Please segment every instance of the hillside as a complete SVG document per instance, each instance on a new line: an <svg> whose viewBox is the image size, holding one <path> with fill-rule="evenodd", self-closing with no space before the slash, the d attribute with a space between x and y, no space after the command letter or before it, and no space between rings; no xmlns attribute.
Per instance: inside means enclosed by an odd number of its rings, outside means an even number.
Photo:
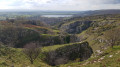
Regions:
<svg viewBox="0 0 120 67"><path fill-rule="evenodd" d="M92 16L75 17L69 18L58 23L52 24L47 24L39 20L22 18L12 19L6 18L6 20L4 20L0 21L0 66L5 67L13 66L16 67L64 67L104 67L108 66L113 67L119 67L120 65L120 34L120 15L118 12L118 14L90 15ZM28 55L35 54L31 52L33 51L38 51L36 50L40 48L40 53L34 61L34 63L32 64L26 53L23 51L27 50L31 53ZM107 35L111 35L107 37L115 36L113 44L112 49L110 44L112 40L108 41L106 37ZM32 55L33 57L37 55ZM116 32L118 33L113 33ZM33 44L32 46L30 45ZM25 46L28 45L27 47ZM39 53L39 52L35 52L38 53Z"/></svg>
<svg viewBox="0 0 120 67"><path fill-rule="evenodd" d="M108 66L113 67L119 67L120 65L120 56L119 58L120 54L120 46L115 46L113 49L109 48L107 50L103 50L101 55L97 56L98 57L94 56L93 56L87 60L83 62L69 63L65 65L61 65L60 67L104 67Z"/></svg>
<svg viewBox="0 0 120 67"><path fill-rule="evenodd" d="M66 46L68 49L70 45L72 47L70 48L75 47L77 47L73 45L75 44L79 46L80 44L81 46L79 47L88 47L84 50L90 50L90 52L92 51L89 46L89 44L85 42L80 42L82 43L76 43L66 44L58 45L50 46L42 48L42 52L44 53L42 53L38 56L37 60L35 60L34 64L30 64L29 60L23 52L23 49L17 48L12 48L5 46L1 43L0 48L0 57L1 61L0 62L0 66L4 67L7 66L23 67L25 66L26 67L27 66L34 67L38 66L37 67L41 66L44 67L48 66L46 67L52 67L45 62L46 61L41 60L44 59L45 55L44 52L48 52L49 50L49 52L57 49L58 52L60 50L61 52L61 48L64 49L66 49ZM53 48L51 51L51 46ZM89 54L91 55L93 53ZM89 57L87 56L86 56L87 58ZM70 50L72 51L71 48Z"/></svg>
<svg viewBox="0 0 120 67"><path fill-rule="evenodd" d="M113 66L117 67L117 66L119 67L120 66L119 62L120 64L120 56L119 58L120 52L120 47L118 46L114 46L114 47L113 49L109 48L101 51L103 53L100 53L98 52L99 55L96 56L96 54L92 55L92 57L87 60L82 62L78 62L78 60L74 61L74 62L72 61L67 64L63 65L55 66L58 67L69 67L67 66L72 67L91 67L96 66L94 67L106 66L110 66L115 67ZM16 67L16 66L18 67L27 66L34 67L38 66L36 67L42 66L40 67L44 67L48 66L46 67L52 67L50 66L41 60L42 57L43 59L44 55L41 54L37 59L38 60L35 60L34 64L30 64L29 59L28 61L28 57L27 59L26 56L22 51L22 49L11 48L7 47L1 45L0 52L0 56L1 60L0 62L0 66L4 67L7 66L12 66L14 65ZM43 52L46 51L51 51L51 47L53 48L53 50L57 49L64 46L71 45L73 44L65 44L63 45L58 45L46 47L45 46L42 50ZM116 63L113 63L114 62Z"/></svg>
<svg viewBox="0 0 120 67"><path fill-rule="evenodd" d="M61 25L60 30L70 34L75 34L76 36L76 40L79 41L88 41L94 50L97 50L103 47L105 48L106 47L105 44L105 40L103 34L107 31L111 29L118 28L120 28L120 16L119 14L115 15L117 14L110 14L108 15L98 15L90 16L82 17L75 19L70 22L66 22Z"/></svg>

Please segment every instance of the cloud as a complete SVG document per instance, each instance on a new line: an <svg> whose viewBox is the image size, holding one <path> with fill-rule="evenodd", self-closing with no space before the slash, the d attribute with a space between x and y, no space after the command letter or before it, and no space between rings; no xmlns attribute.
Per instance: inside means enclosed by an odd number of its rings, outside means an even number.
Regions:
<svg viewBox="0 0 120 67"><path fill-rule="evenodd" d="M39 10L78 10L76 11L81 10L90 10L105 9L120 9L120 0L0 0L0 4L3 6L0 6L0 9L24 9Z"/></svg>
<svg viewBox="0 0 120 67"><path fill-rule="evenodd" d="M120 0L105 0L105 4L120 4Z"/></svg>

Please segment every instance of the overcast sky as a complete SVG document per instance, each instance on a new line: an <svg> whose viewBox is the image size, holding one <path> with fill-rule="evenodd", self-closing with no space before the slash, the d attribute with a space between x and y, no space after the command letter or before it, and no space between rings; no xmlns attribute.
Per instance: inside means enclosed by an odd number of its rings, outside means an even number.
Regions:
<svg viewBox="0 0 120 67"><path fill-rule="evenodd" d="M68 11L76 11L91 10L106 9L120 9L120 0L0 0L0 9L20 9L18 10L22 9L29 10L27 9L34 10L53 10L57 11L55 10L59 10L63 11L61 10Z"/></svg>

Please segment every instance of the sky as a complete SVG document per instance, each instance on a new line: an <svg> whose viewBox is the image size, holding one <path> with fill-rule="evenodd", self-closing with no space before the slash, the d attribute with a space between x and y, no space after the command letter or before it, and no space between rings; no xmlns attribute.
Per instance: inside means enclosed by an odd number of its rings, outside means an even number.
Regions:
<svg viewBox="0 0 120 67"><path fill-rule="evenodd" d="M79 11L92 10L107 9L120 9L120 0L0 0L0 9L13 9L18 10L16 9L23 10L47 10L62 11Z"/></svg>

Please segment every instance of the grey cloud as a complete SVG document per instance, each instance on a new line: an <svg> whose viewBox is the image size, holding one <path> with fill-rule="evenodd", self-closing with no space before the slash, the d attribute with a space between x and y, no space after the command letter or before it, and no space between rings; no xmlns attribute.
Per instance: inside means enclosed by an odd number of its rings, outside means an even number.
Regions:
<svg viewBox="0 0 120 67"><path fill-rule="evenodd" d="M104 3L105 4L120 4L120 0L105 0L103 1ZM102 1L102 0L101 0L101 1Z"/></svg>
<svg viewBox="0 0 120 67"><path fill-rule="evenodd" d="M116 4L120 4L120 0L112 0L114 1L110 3Z"/></svg>

